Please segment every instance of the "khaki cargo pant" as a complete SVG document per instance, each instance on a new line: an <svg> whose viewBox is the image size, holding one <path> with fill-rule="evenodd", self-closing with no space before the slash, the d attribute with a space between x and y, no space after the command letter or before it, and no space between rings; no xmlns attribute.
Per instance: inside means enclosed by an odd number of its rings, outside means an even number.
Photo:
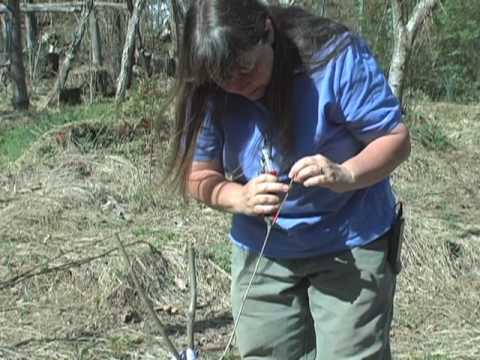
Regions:
<svg viewBox="0 0 480 360"><path fill-rule="evenodd" d="M390 359L389 336L394 286L394 278L390 266L386 261L387 235L366 246L341 253L305 259L279 260L263 258L247 299L237 328L236 339L242 359L254 360L297 360ZM254 268L257 255L243 250L234 244L232 258L232 301L234 318L238 312L242 298Z"/></svg>

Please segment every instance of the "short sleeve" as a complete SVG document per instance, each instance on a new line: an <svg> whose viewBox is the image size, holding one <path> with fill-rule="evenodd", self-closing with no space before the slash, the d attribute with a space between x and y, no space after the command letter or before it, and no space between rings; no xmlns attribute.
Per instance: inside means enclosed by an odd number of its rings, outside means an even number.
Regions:
<svg viewBox="0 0 480 360"><path fill-rule="evenodd" d="M223 145L223 134L219 126L215 122L212 117L211 112L207 112L205 119L200 129L196 143L196 147L194 155L194 161L200 161L221 160Z"/></svg>
<svg viewBox="0 0 480 360"><path fill-rule="evenodd" d="M402 121L402 115L400 103L392 91L382 69L364 41L352 36L352 41L335 60L335 79L337 99L340 113L336 120L343 123L358 140L365 144L388 133Z"/></svg>

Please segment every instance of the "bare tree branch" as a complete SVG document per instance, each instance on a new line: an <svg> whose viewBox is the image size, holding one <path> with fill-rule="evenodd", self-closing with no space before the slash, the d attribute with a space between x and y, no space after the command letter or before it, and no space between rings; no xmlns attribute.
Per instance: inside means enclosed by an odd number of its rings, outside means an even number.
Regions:
<svg viewBox="0 0 480 360"><path fill-rule="evenodd" d="M401 101L403 97L404 79L405 71L408 65L408 61L415 38L415 36L426 16L432 11L438 0L423 0L416 6L410 19L406 21L403 10L405 5L404 0L391 0L392 17L394 34L394 45L390 67L389 76L389 82L392 89L395 94Z"/></svg>
<svg viewBox="0 0 480 360"><path fill-rule="evenodd" d="M438 0L424 0L417 4L414 10L412 15L407 24L407 29L409 33L415 34L425 19L432 11L435 6L438 2Z"/></svg>
<svg viewBox="0 0 480 360"><path fill-rule="evenodd" d="M196 272L195 255L195 251L191 242L188 245L189 271L190 279L189 283L190 287L190 303L187 315L188 322L187 325L187 332L188 344L189 348L193 350L195 345L194 340L194 329L196 308L197 298L197 287Z"/></svg>
<svg viewBox="0 0 480 360"><path fill-rule="evenodd" d="M53 89L48 96L46 104L42 107L48 106L56 100L58 100L58 96L60 91L64 87L67 80L71 65L77 53L84 35L86 29L89 22L89 16L93 8L93 0L86 0L85 5L82 10L80 21L77 31L74 35L74 39L67 52L65 58L61 67L56 81Z"/></svg>
<svg viewBox="0 0 480 360"><path fill-rule="evenodd" d="M134 283L155 322L171 353L177 360L181 360L180 356L178 352L173 344L169 338L166 332L165 328L159 318L150 300L141 286L139 281L133 269L130 259L122 242L117 232L116 237L118 242L123 256L125 261L131 272Z"/></svg>
<svg viewBox="0 0 480 360"><path fill-rule="evenodd" d="M89 22L89 29L91 41L91 46L93 65L97 67L102 66L103 63L102 50L99 28L97 18L97 12L95 6L90 13Z"/></svg>
<svg viewBox="0 0 480 360"><path fill-rule="evenodd" d="M135 43L135 38L141 15L143 9L145 4L145 0L136 0L133 11L131 17L129 21L125 43L122 55L122 59L120 72L117 83L116 96L116 102L123 100L125 94L130 73L132 69L134 49Z"/></svg>
<svg viewBox="0 0 480 360"><path fill-rule="evenodd" d="M83 4L83 2L72 2L70 3L37 3L33 4L25 3L20 4L21 11L26 13L33 12L81 12ZM126 4L119 3L105 2L100 1L95 3L95 7L105 7L112 8L124 11L128 10ZM8 8L4 5L0 3L0 13L4 13L9 12Z"/></svg>
<svg viewBox="0 0 480 360"><path fill-rule="evenodd" d="M393 28L394 28L395 32L399 26L403 26L404 25L403 20L401 1L397 0L393 0L391 1L392 15Z"/></svg>
<svg viewBox="0 0 480 360"><path fill-rule="evenodd" d="M35 266L29 270L21 273L11 278L4 281L0 282L0 291L14 286L19 283L28 279L36 277L41 275L45 275L53 272L64 271L72 268L79 267L83 265L91 262L105 257L118 250L118 248L113 248L100 254L93 256L79 259L67 262L60 265L54 266L49 266L47 262L47 264L43 263L39 265ZM144 241L136 241L125 245L125 247L133 246L140 243L144 243ZM48 261L51 262L56 259L52 259ZM41 270L37 269L41 268Z"/></svg>

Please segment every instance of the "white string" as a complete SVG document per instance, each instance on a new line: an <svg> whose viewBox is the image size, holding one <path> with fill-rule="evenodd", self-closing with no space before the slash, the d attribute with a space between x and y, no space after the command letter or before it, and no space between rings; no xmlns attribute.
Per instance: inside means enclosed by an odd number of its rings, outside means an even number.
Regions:
<svg viewBox="0 0 480 360"><path fill-rule="evenodd" d="M293 183L293 176L288 187L288 191L283 199L277 212L272 220L267 219L267 230L265 238L260 252L255 265L254 270L243 296L239 311L235 319L233 329L228 342L226 346L222 355L219 360L223 360L226 355L229 351L231 347L239 322L245 303L257 272L267 244L270 236L271 231L286 200L288 196L291 187Z"/></svg>

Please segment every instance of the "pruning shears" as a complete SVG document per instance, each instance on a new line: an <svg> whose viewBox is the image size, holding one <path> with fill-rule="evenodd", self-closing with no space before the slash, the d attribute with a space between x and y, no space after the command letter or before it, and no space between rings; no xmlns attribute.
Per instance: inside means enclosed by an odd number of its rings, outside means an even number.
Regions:
<svg viewBox="0 0 480 360"><path fill-rule="evenodd" d="M272 158L271 153L266 147L261 150L262 154L262 158L263 172L269 174L276 176L278 175L278 172L273 166Z"/></svg>
<svg viewBox="0 0 480 360"><path fill-rule="evenodd" d="M278 176L278 171L274 168L272 160L271 153L266 147L261 150L262 154L262 158L263 172L271 175ZM288 184L288 190L281 202L279 209L275 212L273 216L263 216L264 219L268 227L270 227L274 225L278 218L281 210L285 202L289 192L293 183L293 177Z"/></svg>

